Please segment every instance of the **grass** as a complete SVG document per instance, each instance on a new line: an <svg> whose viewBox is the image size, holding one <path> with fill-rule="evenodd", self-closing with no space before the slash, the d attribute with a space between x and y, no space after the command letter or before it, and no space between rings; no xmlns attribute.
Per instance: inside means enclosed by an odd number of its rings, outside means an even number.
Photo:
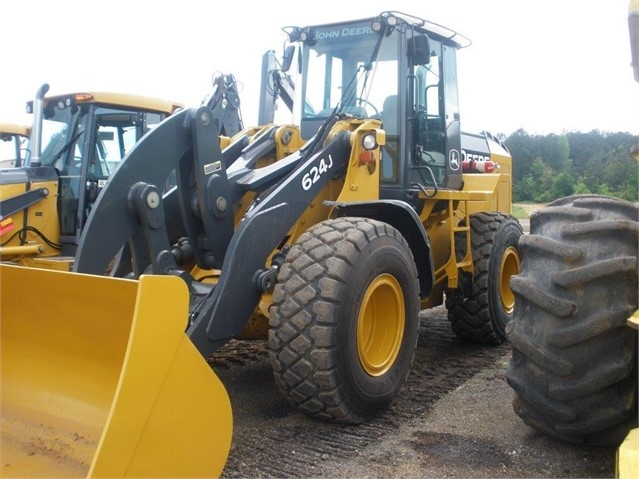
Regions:
<svg viewBox="0 0 639 479"><path fill-rule="evenodd" d="M524 219L529 217L529 215L527 211L522 206L515 204L513 204L512 209L512 215L518 219Z"/></svg>
<svg viewBox="0 0 639 479"><path fill-rule="evenodd" d="M512 208L512 215L519 219L525 219L529 218L532 213L546 206L549 203L541 203L523 202L518 203L513 203Z"/></svg>

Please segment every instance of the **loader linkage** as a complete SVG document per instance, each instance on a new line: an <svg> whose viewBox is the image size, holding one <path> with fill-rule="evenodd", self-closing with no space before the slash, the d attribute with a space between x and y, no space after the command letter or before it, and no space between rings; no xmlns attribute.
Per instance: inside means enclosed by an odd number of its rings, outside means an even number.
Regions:
<svg viewBox="0 0 639 479"><path fill-rule="evenodd" d="M267 288L272 288L278 265L267 265L269 257L285 239L289 230L326 182L343 170L350 156L349 133L341 133L325 146L319 141L309 141L306 147L284 159L262 168L254 168L256 161L271 149L272 141L268 135L246 147L237 159L225 158L217 142L218 135L208 106L177 113L148 134L148 139L136 146L107 184L89 218L79 245L74 268L79 273L103 274L121 247L129 248L131 254L121 254L120 258L132 258L133 267L128 276L137 277L144 273L177 275L185 280L191 291L191 312L184 324L188 334L203 356L209 355L239 333ZM171 250L177 231L187 237L196 264L203 269L221 269L221 276L214 286L193 281L189 273L179 267ZM233 215L236 204L247 191L255 192L257 198L234 232ZM177 172L177 187L162 197L159 187L174 167ZM321 163L327 167L326 172L309 185L302 180L311 168ZM335 116L317 136L320 140L339 117ZM165 209L165 202L172 204L177 200L181 217L175 217L175 205ZM184 230L168 231L168 226L183 222ZM121 263L116 269L123 272Z"/></svg>

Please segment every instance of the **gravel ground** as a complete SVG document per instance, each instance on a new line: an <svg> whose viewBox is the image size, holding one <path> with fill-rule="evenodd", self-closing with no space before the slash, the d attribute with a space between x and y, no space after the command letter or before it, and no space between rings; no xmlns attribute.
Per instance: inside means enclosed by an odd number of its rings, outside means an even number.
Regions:
<svg viewBox="0 0 639 479"><path fill-rule="evenodd" d="M512 406L513 393L506 381L505 373L510 357L510 346L487 347L459 342L450 329L445 308L441 306L422 312L418 344L411 374L393 407L367 423L357 426L345 426L313 420L294 410L277 391L273 381L265 342L234 342L210 359L212 365L229 391L234 412L234 440L222 478L342 478L365 479L408 478L614 478L616 449L578 446L561 442L530 429L514 412ZM544 206L522 204L528 214ZM522 225L528 233L529 220L522 219Z"/></svg>
<svg viewBox="0 0 639 479"><path fill-rule="evenodd" d="M483 369L457 389L443 396L428 413L416 420L402 426L392 438L388 438L377 447L370 448L353 463L339 469L341 477L366 478L435 478L439 477L462 478L515 478L614 477L614 450L610 448L590 448L567 445L533 431L521 422L510 406L511 391L505 380L505 371L510 355L502 358L491 367Z"/></svg>
<svg viewBox="0 0 639 479"><path fill-rule="evenodd" d="M510 346L488 347L461 343L454 336L447 321L445 308L439 306L423 313L417 350L412 372L403 391L393 407L368 423L357 426L344 426L313 420L292 409L275 388L264 342L235 342L210 360L229 392L234 412L234 440L222 478L351 478L355 479L400 478L590 478L615 476L615 449L576 446L562 443L532 430L514 413L511 402L513 394L505 379L505 372L510 356Z"/></svg>

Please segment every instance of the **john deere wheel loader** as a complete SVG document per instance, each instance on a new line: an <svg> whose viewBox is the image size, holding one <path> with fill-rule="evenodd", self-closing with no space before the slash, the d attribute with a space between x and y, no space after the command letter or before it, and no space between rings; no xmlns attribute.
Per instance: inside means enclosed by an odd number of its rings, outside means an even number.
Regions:
<svg viewBox="0 0 639 479"><path fill-rule="evenodd" d="M44 97L50 86L45 85L38 91L35 101L27 103L27 111L33 114L33 125L29 137L28 154L22 168L3 172L0 181L0 253L2 260L33 267L67 270L71 268L81 232L91 208L107 180L120 165L123 158L140 138L164 119L184 106L175 102L129 94L101 92L82 92ZM232 75L216 74L213 80L213 90L202 102L211 108L214 120L221 134L220 141L228 143L231 137L243 129L235 80ZM164 183L167 189L172 186L174 174Z"/></svg>
<svg viewBox="0 0 639 479"><path fill-rule="evenodd" d="M50 87L45 84L39 89L35 101L27 103L27 111L33 114L33 124L30 129L27 154L19 168L3 170L0 176L0 254L2 260L35 267L70 270L82 227L99 192L131 147L150 129L182 105L163 100L133 95L98 92L65 94L44 97Z"/></svg>
<svg viewBox="0 0 639 479"><path fill-rule="evenodd" d="M14 306L2 321L3 403L9 403L28 420L48 417L42 441L54 441L69 422L91 425L98 446L79 452L75 462L87 466L89 476L211 476L221 473L230 443L230 414L227 395L209 368L210 379L203 378L204 359L234 338L267 337L276 385L296 409L315 418L359 424L393 404L409 374L417 339L420 309L447 303L455 335L492 344L503 342L514 304L508 279L519 270L518 241L523 231L511 211L511 159L506 147L490 135L462 135L456 79L456 51L471 43L460 34L431 22L398 12L385 12L372 18L286 30L300 68L295 103L296 121L289 125L265 124L221 147L210 107L182 109L164 120L135 145L98 195L83 227L72 272L47 271L2 265L2 300L15 305L28 298L26 283L46 292L35 313ZM176 172L176 187L164 193L162 186L172 171ZM72 414L74 404L82 404L93 416ZM21 435L17 428L6 427L11 437ZM115 356L107 342L118 343ZM176 364L173 351L184 353Z"/></svg>
<svg viewBox="0 0 639 479"><path fill-rule="evenodd" d="M29 126L14 123L0 122L0 168L20 166L23 159L23 156L28 139L30 130Z"/></svg>
<svg viewBox="0 0 639 479"><path fill-rule="evenodd" d="M591 445L620 446L617 453L617 477L632 478L639 476L639 430L637 426L637 387L638 361L637 350L639 322L638 302L639 206L628 201L597 195L576 195L557 200L530 217L530 234L520 239L521 271L510 280L516 299L512 321L507 328L513 351L506 377L515 394L513 405L515 412L532 428L567 442ZM633 0L630 4L629 24L635 79L639 80L636 68L639 63L639 2ZM639 161L639 151L634 152Z"/></svg>

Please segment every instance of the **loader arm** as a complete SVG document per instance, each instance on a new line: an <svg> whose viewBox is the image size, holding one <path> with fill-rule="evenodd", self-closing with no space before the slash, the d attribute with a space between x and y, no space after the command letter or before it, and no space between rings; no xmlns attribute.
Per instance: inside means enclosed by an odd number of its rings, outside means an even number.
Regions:
<svg viewBox="0 0 639 479"><path fill-rule="evenodd" d="M36 203L48 196L49 192L46 188L40 188L28 191L19 195L0 201L0 219L7 217Z"/></svg>
<svg viewBox="0 0 639 479"><path fill-rule="evenodd" d="M326 183L344 168L350 156L349 133L343 132L324 145L327 135L338 116L332 119L299 151L266 167L256 168L256 163L263 155L271 152L274 145L273 132L269 130L244 149L235 162L224 158L217 142L218 132L207 106L177 113L163 122L134 147L104 188L90 215L80 240L74 268L77 272L101 275L105 273L110 262L127 243L130 247L134 273L141 274L150 261L153 274L170 274L182 277L190 287L191 297L190 316L184 319L188 335L203 355L208 355L239 333L255 308L262 293L272 288L278 265L267 265L268 258L285 240L290 229ZM170 230L177 222L182 224L198 266L205 269L221 268L221 276L215 285L196 283L184 269L180 269L172 252L172 240ZM174 168L177 172L177 200L180 206L180 218L165 207L169 196L162 197L157 187ZM257 197L237 226L233 224L233 209L247 191L254 193Z"/></svg>
<svg viewBox="0 0 639 479"><path fill-rule="evenodd" d="M162 185L180 159L188 153L192 147L190 132L182 126L190 111L183 110L168 118L145 136L143 141L138 142L131 150L116 172L112 175L94 204L80 238L73 269L77 272L101 275L105 273L109 263L140 227L140 221L134 210L130 209L128 205L129 190L141 177L147 184ZM163 134L152 134L161 129ZM172 161L162 161L162 158L170 158Z"/></svg>
<svg viewBox="0 0 639 479"><path fill-rule="evenodd" d="M269 256L286 237L288 232L326 183L345 166L349 158L350 146L348 133L342 133L321 150L302 162L264 199L246 214L231 239L219 281L211 293L191 314L192 323L187 332L198 349L206 356L220 347L239 333L257 305L262 294L273 287L279 265L275 264L268 270L265 265ZM319 176L319 180L309 185L305 180L311 171L326 169L325 173ZM286 166L286 159L266 168L275 169L281 163ZM262 180L254 177L254 181Z"/></svg>
<svg viewBox="0 0 639 479"><path fill-rule="evenodd" d="M28 170L17 168L3 170L0 184L6 185L21 184L26 185L45 181L58 181L57 173L53 167L43 167L35 169ZM26 191L6 199L0 200L0 219L6 218L17 212L37 203L45 198L52 192L43 187L33 188L29 187Z"/></svg>

